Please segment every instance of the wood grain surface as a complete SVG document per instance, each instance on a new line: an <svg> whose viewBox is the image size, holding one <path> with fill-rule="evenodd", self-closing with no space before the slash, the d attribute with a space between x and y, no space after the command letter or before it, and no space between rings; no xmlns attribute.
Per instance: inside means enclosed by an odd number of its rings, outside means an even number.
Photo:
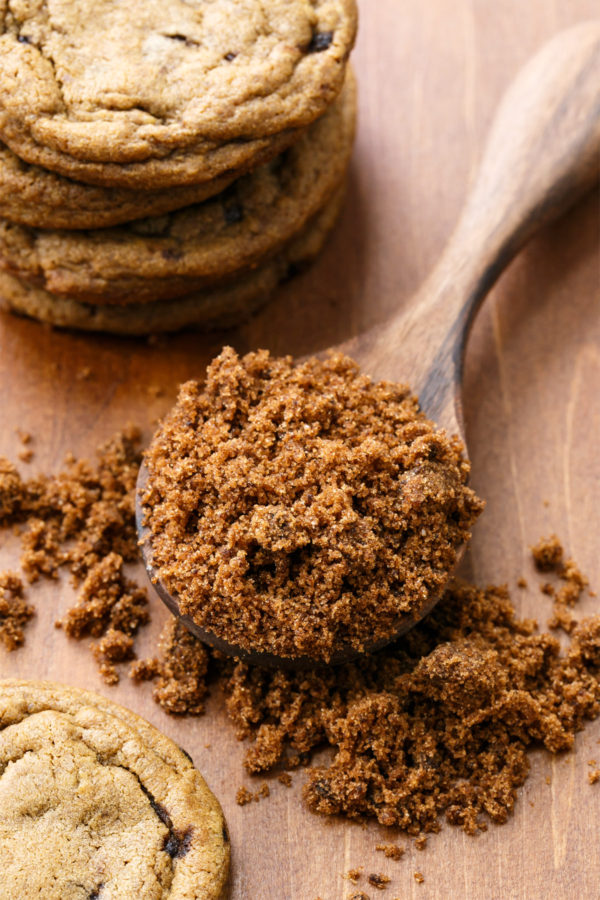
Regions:
<svg viewBox="0 0 600 900"><path fill-rule="evenodd" d="M283 287L263 313L238 330L210 335L190 334L152 343L60 332L5 314L0 317L0 452L15 460L20 446L15 427L33 432L35 457L22 471L56 471L67 451L90 456L97 444L129 421L140 424L149 438L154 422L169 406L182 379L201 377L207 361L227 342L242 351L259 347L301 356L353 336L406 303L433 266L454 223L473 175L497 101L519 66L559 29L600 14L599 0L411 0L362 0L359 38L354 57L360 88L360 119L348 199L339 226L319 262L306 274ZM149 687L134 687L125 677L115 689L102 684L85 644L69 641L52 623L73 600L68 580L33 586L28 597L38 608L24 648L9 655L0 649L0 676L49 678L99 691L143 715L188 750L223 804L233 841L232 900L344 900L354 892L341 873L357 866L392 877L386 892L363 888L370 897L497 899L600 898L600 785L588 785L589 759L600 759L600 720L577 737L575 753L555 759L540 751L532 754L532 773L507 824L472 839L447 826L419 853L411 842L402 862L387 861L374 847L380 840L404 840L386 829L318 818L301 806L301 772L288 789L273 781L271 798L240 809L234 799L239 785L253 785L242 769L244 746L237 742L218 695L211 698L206 715L198 719L170 719L152 702ZM528 545L554 530L596 587L600 589L600 239L599 196L597 191L531 243L513 263L479 313L468 345L463 396L473 485L488 502L463 565L463 574L479 583L508 582L519 610L545 623L550 611L529 561ZM140 641L140 651L149 653L167 613L153 597L153 620ZM0 568L16 563L18 549L12 535L0 531ZM600 600L586 597L581 611L594 612ZM519 591L515 581L524 574L531 588ZM424 884L415 882L414 871L423 872Z"/></svg>

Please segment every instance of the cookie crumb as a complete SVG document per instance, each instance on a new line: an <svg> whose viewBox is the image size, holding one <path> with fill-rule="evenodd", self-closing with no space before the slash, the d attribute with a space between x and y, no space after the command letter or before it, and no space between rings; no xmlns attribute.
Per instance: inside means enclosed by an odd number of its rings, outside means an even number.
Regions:
<svg viewBox="0 0 600 900"><path fill-rule="evenodd" d="M292 778L290 774L286 772L278 774L278 780L283 786L290 787L292 784Z"/></svg>
<svg viewBox="0 0 600 900"><path fill-rule="evenodd" d="M420 884L424 883L425 880L423 874L420 872L416 871L415 873L414 871L414 878L416 882Z"/></svg>
<svg viewBox="0 0 600 900"><path fill-rule="evenodd" d="M528 587L528 583L526 579L524 577L520 577L517 581L517 586L522 589L526 589Z"/></svg>
<svg viewBox="0 0 600 900"><path fill-rule="evenodd" d="M18 459L25 463L30 463L34 455L34 451L30 447L26 447L21 450L17 453Z"/></svg>
<svg viewBox="0 0 600 900"><path fill-rule="evenodd" d="M415 846L418 851L422 851L426 849L427 843L427 835L421 835L415 839Z"/></svg>

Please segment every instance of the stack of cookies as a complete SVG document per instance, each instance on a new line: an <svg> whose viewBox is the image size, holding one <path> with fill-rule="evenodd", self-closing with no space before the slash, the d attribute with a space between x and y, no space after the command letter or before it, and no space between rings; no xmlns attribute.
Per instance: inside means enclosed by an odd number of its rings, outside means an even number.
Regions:
<svg viewBox="0 0 600 900"><path fill-rule="evenodd" d="M353 140L356 104L354 78L346 63L356 32L356 0L78 0L22 0L5 8L0 23L0 254L0 300L6 307L58 325L133 334L179 329L192 324L223 326L240 320L264 301L288 272L317 254L337 216Z"/></svg>

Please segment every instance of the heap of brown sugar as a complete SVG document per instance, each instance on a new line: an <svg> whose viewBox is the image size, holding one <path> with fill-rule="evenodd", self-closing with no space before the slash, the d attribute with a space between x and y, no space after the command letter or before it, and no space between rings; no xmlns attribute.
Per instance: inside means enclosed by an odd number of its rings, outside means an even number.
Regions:
<svg viewBox="0 0 600 900"><path fill-rule="evenodd" d="M162 425L145 457L149 474L144 500L151 560L159 579L178 599L181 611L226 642L248 650L329 661L335 652L388 640L397 632L399 619L418 610L444 586L459 549L483 505L466 485L469 468L460 441L437 430L423 414L406 386L371 382L351 360L338 354L323 361L314 358L294 367L291 358L273 358L264 350L240 358L228 347L209 366L204 387L193 381L182 385L176 406Z"/></svg>
<svg viewBox="0 0 600 900"><path fill-rule="evenodd" d="M18 524L23 529L21 535L22 551L21 566L28 581L33 582L42 576L56 578L62 566L67 566L79 591L77 605L68 611L60 624L68 635L80 638L87 635L101 639L94 649L103 676L111 683L118 679L114 663L133 657L133 637L141 625L148 620L146 591L127 578L124 572L124 563L138 560L137 538L134 513L136 480L141 457L138 448L140 437L136 429L128 428L98 449L96 464L69 458L65 469L56 476L42 476L23 481L14 465L0 457L0 527ZM21 613L21 627L28 617L24 608Z"/></svg>
<svg viewBox="0 0 600 900"><path fill-rule="evenodd" d="M398 826L411 834L438 831L442 818L472 834L486 827L486 821L506 822L529 769L528 748L541 745L554 753L572 748L575 733L600 712L600 615L583 622L572 632L568 649L561 655L559 642L552 636L535 632L535 623L517 619L505 588L457 586L448 591L433 612L395 645L349 665L305 672L270 671L223 657L197 643L174 622L168 624L167 658L153 661L147 670L160 678L157 700L177 695L177 679L172 677L181 639L190 657L194 643L206 677L198 682L201 698L213 678L226 696L227 709L240 737L251 741L246 757L247 771L257 773L309 764L313 751L325 745L333 750L329 764L309 769L303 799L317 813L376 818L381 824ZM183 712L181 704L162 703L168 711Z"/></svg>

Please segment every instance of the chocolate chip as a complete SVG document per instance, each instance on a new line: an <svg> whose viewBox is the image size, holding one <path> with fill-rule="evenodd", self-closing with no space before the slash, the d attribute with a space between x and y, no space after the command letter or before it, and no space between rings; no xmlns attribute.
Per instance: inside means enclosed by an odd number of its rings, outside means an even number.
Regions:
<svg viewBox="0 0 600 900"><path fill-rule="evenodd" d="M100 883L95 889L90 892L88 896L88 900L96 900L100 897L100 893L105 883Z"/></svg>
<svg viewBox="0 0 600 900"><path fill-rule="evenodd" d="M225 843L229 843L230 840L226 824L224 822L222 829L222 833L223 839Z"/></svg>
<svg viewBox="0 0 600 900"><path fill-rule="evenodd" d="M31 44L31 40L28 36L24 35L18 35L17 38L18 41L25 44Z"/></svg>
<svg viewBox="0 0 600 900"><path fill-rule="evenodd" d="M176 33L178 34L169 34L163 35L170 39L178 41L184 43L188 46L199 46L199 42L182 34Z"/></svg>
<svg viewBox="0 0 600 900"><path fill-rule="evenodd" d="M186 758L193 764L193 760L191 756L183 747L179 746L179 748Z"/></svg>
<svg viewBox="0 0 600 900"><path fill-rule="evenodd" d="M307 49L307 52L312 53L321 52L327 49L330 45L333 39L333 32L315 32Z"/></svg>
<svg viewBox="0 0 600 900"><path fill-rule="evenodd" d="M192 827L188 827L184 832L179 832L175 830L170 831L169 835L164 838L163 849L172 859L181 858L186 855L190 848L191 844L193 831Z"/></svg>
<svg viewBox="0 0 600 900"><path fill-rule="evenodd" d="M229 52L225 54L224 59L227 61L232 61L237 57L237 53Z"/></svg>
<svg viewBox="0 0 600 900"><path fill-rule="evenodd" d="M162 257L166 260L178 260L182 258L182 254L180 251L170 248L166 248L161 251Z"/></svg>
<svg viewBox="0 0 600 900"><path fill-rule="evenodd" d="M231 225L241 221L244 216L243 206L234 200L223 205L223 212L225 221L227 225Z"/></svg>

